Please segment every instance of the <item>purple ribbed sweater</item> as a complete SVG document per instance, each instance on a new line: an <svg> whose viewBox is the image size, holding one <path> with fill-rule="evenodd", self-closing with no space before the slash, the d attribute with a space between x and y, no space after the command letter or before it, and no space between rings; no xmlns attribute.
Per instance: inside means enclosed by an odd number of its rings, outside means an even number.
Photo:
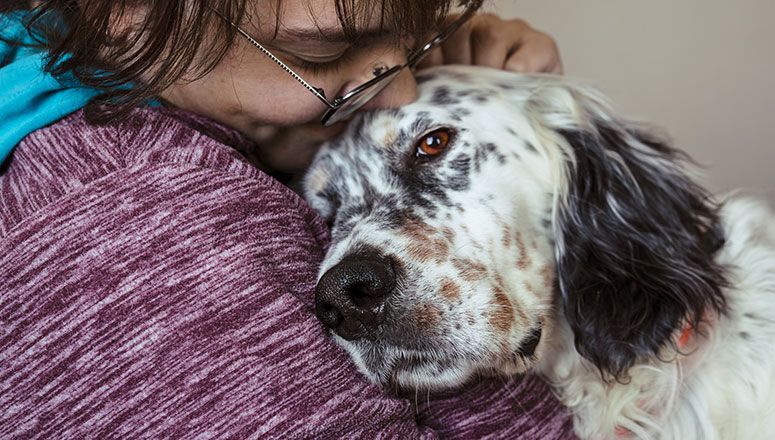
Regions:
<svg viewBox="0 0 775 440"><path fill-rule="evenodd" d="M80 112L26 137L0 171L0 439L318 438L323 439L356 438L485 438L566 439L572 437L569 417L543 382L533 377L479 381L462 391L407 399L393 397L365 382L338 347L331 343L311 310L317 268L327 243L327 231L319 218L298 196L246 162L239 151L248 152L254 146L236 132L194 115L167 109L137 109L126 121L105 127L88 126Z"/></svg>

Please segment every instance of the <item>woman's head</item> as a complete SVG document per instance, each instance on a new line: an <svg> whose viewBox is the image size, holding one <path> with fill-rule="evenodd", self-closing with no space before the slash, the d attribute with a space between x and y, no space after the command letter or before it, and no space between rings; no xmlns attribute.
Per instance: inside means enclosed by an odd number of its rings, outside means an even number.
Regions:
<svg viewBox="0 0 775 440"><path fill-rule="evenodd" d="M253 113L250 123L284 125L307 122L322 113L321 103L282 70L239 36L229 22L237 23L315 86L324 88L330 97L369 75L375 63L397 64L404 55L407 42L431 34L448 10L450 0L100 0L53 0L37 2L39 15L32 25L49 47L52 55L50 66L56 74L72 70L82 83L112 92L97 100L113 109L126 109L150 97L158 96L180 105L231 124L245 131L248 121L223 121L239 113ZM115 86L132 82L136 87L116 91ZM263 116L246 107L261 106ZM54 27L52 17L56 17L62 25Z"/></svg>
<svg viewBox="0 0 775 440"><path fill-rule="evenodd" d="M350 37L344 26L334 3L329 0L307 0L303 2L285 1L277 11L272 4L260 4L255 7L255 15L238 25L248 38L258 40L258 46L269 51L314 87L324 91L327 98L333 99L373 78L376 67L401 65L405 62L412 35L395 35L393 30L385 27L380 14L364 14ZM219 64L204 76L191 82L180 81L165 90L161 96L179 106L191 109L219 120L228 119L229 123L249 134L255 126L271 125L284 126L311 123L318 126L321 116L328 107L300 82L246 39L238 38ZM407 72L370 104L379 105L400 104L414 98L413 78Z"/></svg>

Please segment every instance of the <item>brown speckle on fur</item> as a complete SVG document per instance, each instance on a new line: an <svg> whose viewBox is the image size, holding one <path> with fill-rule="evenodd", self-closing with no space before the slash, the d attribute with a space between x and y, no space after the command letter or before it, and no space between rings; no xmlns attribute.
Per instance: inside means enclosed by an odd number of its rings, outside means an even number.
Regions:
<svg viewBox="0 0 775 440"><path fill-rule="evenodd" d="M503 233L502 238L502 242L503 246L507 248L511 247L512 241L512 237L513 233L511 227L507 224L503 224L502 227Z"/></svg>
<svg viewBox="0 0 775 440"><path fill-rule="evenodd" d="M486 279L488 276L487 268L484 264L467 259L462 259L454 258L452 260L453 266L459 273L462 278L466 281L480 281Z"/></svg>
<svg viewBox="0 0 775 440"><path fill-rule="evenodd" d="M492 305L493 309L489 315L489 325L499 332L508 332L510 329L514 321L513 308L507 296L500 287L496 286L494 288L494 295Z"/></svg>
<svg viewBox="0 0 775 440"><path fill-rule="evenodd" d="M388 146L389 146L395 143L398 136L397 132L394 130L387 130L381 141L381 145Z"/></svg>
<svg viewBox="0 0 775 440"><path fill-rule="evenodd" d="M413 321L419 330L426 332L433 330L438 325L441 320L441 311L434 305L429 303L425 303L415 308L412 314Z"/></svg>
<svg viewBox="0 0 775 440"><path fill-rule="evenodd" d="M411 258L422 264L427 263L432 260L439 262L446 261L449 257L449 247L448 240L443 237L439 236L438 231L425 223L419 222L408 222L399 233L409 238L409 244L407 248L408 253Z"/></svg>
<svg viewBox="0 0 775 440"><path fill-rule="evenodd" d="M540 275L542 276L544 282L544 286L549 289L552 285L553 277L551 267L547 264L542 267L540 271Z"/></svg>
<svg viewBox="0 0 775 440"><path fill-rule="evenodd" d="M517 232L516 237L516 242L519 249L520 254L518 258L517 264L519 269L524 271L528 269L531 265L531 261L529 256L525 245L523 241L521 232Z"/></svg>
<svg viewBox="0 0 775 440"><path fill-rule="evenodd" d="M495 282L495 285L500 286L502 289L505 284L503 278L500 273L496 272L493 274L493 278Z"/></svg>
<svg viewBox="0 0 775 440"><path fill-rule="evenodd" d="M459 300L461 292L460 286L456 283L449 277L445 277L442 281L440 291L443 297L450 301L455 301Z"/></svg>
<svg viewBox="0 0 775 440"><path fill-rule="evenodd" d="M448 226L444 226L441 230L442 234L446 240L450 243L454 243L456 235L454 230Z"/></svg>

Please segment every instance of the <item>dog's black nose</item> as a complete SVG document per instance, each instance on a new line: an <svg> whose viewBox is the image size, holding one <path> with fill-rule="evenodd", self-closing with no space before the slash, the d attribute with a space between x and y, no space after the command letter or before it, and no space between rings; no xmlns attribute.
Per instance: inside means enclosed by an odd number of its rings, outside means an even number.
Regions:
<svg viewBox="0 0 775 440"><path fill-rule="evenodd" d="M373 256L352 257L346 258L326 272L319 281L315 291L316 314L323 323L345 339L352 340L363 338L373 338L375 329L384 321L386 300L395 288L396 276L392 260Z"/></svg>

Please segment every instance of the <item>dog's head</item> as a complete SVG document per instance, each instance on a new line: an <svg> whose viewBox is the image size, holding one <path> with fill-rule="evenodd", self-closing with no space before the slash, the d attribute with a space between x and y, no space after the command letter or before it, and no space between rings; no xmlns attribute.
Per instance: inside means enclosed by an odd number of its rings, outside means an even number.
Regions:
<svg viewBox="0 0 775 440"><path fill-rule="evenodd" d="M402 108L366 113L353 122L341 138L322 147L305 180L306 199L331 224L332 244L323 264L316 294L317 315L334 333L364 373L375 382L427 388L453 386L480 372L517 373L532 367L551 346L556 319L568 320L578 351L605 372L620 376L636 361L655 354L685 320L699 321L707 307L723 310L722 274L711 258L721 241L716 216L701 190L686 178L675 151L614 118L602 100L592 92L555 77L521 75L472 66L429 70L419 76L420 99Z"/></svg>

